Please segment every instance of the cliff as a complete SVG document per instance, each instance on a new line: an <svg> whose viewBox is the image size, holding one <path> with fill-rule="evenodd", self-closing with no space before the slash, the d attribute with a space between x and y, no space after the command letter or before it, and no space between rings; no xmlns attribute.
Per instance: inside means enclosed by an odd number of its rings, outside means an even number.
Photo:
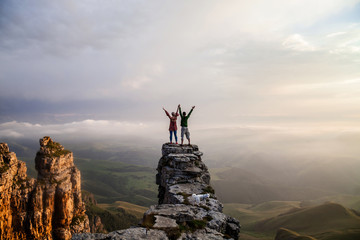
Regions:
<svg viewBox="0 0 360 240"><path fill-rule="evenodd" d="M210 185L210 175L206 166L202 161L202 154L196 145L186 146L182 146L174 144L164 144L162 147L162 156L159 161L157 169L156 182L159 186L159 204L151 206L144 214L143 219L139 226L119 231L115 231L108 234L74 234L72 240L99 239L181 239L238 239L240 228L239 221L222 213L223 206L217 199L214 191ZM197 199L200 195L204 196L205 193L205 199Z"/></svg>
<svg viewBox="0 0 360 240"><path fill-rule="evenodd" d="M50 137L45 137L40 140L40 149L37 153L35 160L35 166L38 172L37 180L28 178L26 174L26 168L25 163L17 159L15 153L9 151L7 144L3 143L0 144L0 233L0 239L66 239L71 239L72 233L89 232L89 222L85 212L85 207L81 199L81 184L80 173L73 163L73 154L58 143L54 142Z"/></svg>
<svg viewBox="0 0 360 240"><path fill-rule="evenodd" d="M35 186L35 180L27 178L26 172L27 170L25 163L17 160L15 153L9 151L8 145L4 143L0 143L0 239L25 239L28 235L29 231L27 217L27 210L28 200Z"/></svg>
<svg viewBox="0 0 360 240"><path fill-rule="evenodd" d="M82 199L85 205L86 211L86 215L88 216L89 220L89 222L90 232L97 233L104 233L108 232L106 231L101 218L98 214L99 213L93 213L93 212L92 208L97 205L97 201L95 199L94 195L91 193L86 191L82 191Z"/></svg>

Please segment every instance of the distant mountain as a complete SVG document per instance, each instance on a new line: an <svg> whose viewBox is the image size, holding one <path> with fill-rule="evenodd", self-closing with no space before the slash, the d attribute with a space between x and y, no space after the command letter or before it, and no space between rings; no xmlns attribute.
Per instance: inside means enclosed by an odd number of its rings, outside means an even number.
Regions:
<svg viewBox="0 0 360 240"><path fill-rule="evenodd" d="M319 239L360 239L360 217L357 212L346 208L339 204L333 203L326 203L318 206L298 209L294 209L286 213L255 223L252 230L256 232L275 233L278 229L283 228L289 229L296 232L314 237ZM333 237L337 235L337 238Z"/></svg>
<svg viewBox="0 0 360 240"><path fill-rule="evenodd" d="M224 204L224 213L228 214L239 219L241 219L241 223L244 229L246 230L250 224L273 217L274 217L292 210L301 208L302 203L299 201L271 201L258 204L250 204L228 203Z"/></svg>

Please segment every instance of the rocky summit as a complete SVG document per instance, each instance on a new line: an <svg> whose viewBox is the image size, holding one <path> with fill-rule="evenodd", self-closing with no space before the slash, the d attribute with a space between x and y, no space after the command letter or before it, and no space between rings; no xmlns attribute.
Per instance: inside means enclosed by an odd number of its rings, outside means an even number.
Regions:
<svg viewBox="0 0 360 240"><path fill-rule="evenodd" d="M156 182L159 186L159 204L151 206L144 214L143 219L139 226L106 234L74 234L72 240L108 239L205 239L237 239L240 231L239 221L222 213L223 205L217 199L214 191L210 184L210 175L206 166L202 160L202 153L196 145L190 145L164 144L162 147L162 156L159 161L157 169Z"/></svg>
<svg viewBox="0 0 360 240"><path fill-rule="evenodd" d="M85 232L89 232L89 222L85 212L85 207L81 199L81 185L80 172L75 166L73 162L73 154L58 143L53 141L50 137L45 137L40 140L40 149L37 153L35 160L35 166L38 172L37 180L28 178L26 172L26 166L24 162L18 160L15 153L10 151L6 143L0 143L0 240L11 239L44 239L48 240L57 239L66 240L71 239L73 233Z"/></svg>

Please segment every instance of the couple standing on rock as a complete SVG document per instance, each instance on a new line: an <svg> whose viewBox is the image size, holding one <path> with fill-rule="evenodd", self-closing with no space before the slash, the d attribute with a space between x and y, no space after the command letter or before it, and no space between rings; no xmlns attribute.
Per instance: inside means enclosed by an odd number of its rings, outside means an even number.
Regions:
<svg viewBox="0 0 360 240"><path fill-rule="evenodd" d="M177 122L177 117L179 116L178 112L180 112L181 122L181 145L183 145L183 143L184 135L185 135L188 141L189 146L190 144L190 133L188 127L188 119L190 116L195 107L194 105L187 116L185 111L184 113L183 111L182 113L180 104L179 103L176 113L172 111L171 117L170 114L165 110L164 106L163 109L170 120L169 133L170 131L170 143L172 143L172 136L174 133L176 144L178 144L177 137L177 125L176 120Z"/></svg>

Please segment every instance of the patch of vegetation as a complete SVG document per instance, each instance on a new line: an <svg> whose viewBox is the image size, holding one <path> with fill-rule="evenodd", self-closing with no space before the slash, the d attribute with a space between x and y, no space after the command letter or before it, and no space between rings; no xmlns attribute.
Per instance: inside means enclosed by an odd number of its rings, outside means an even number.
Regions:
<svg viewBox="0 0 360 240"><path fill-rule="evenodd" d="M300 240L316 240L316 239L310 236L304 236L297 233L288 229L284 228L280 228L277 232L276 237L276 239L283 240L289 239Z"/></svg>
<svg viewBox="0 0 360 240"><path fill-rule="evenodd" d="M168 229L164 230L166 233L167 237L171 240L175 240L179 238L183 232L195 232L196 230L205 228L208 222L208 218L204 218L201 220L195 219L181 223L177 223L179 224L179 227L177 228Z"/></svg>
<svg viewBox="0 0 360 240"><path fill-rule="evenodd" d="M207 220L199 220L193 219L195 220L187 221L187 224L192 232L196 231L197 229L201 229L205 228L207 224Z"/></svg>
<svg viewBox="0 0 360 240"><path fill-rule="evenodd" d="M177 240L181 235L182 231L178 228L172 228L170 229L166 229L164 230L169 240Z"/></svg>
<svg viewBox="0 0 360 240"><path fill-rule="evenodd" d="M133 215L128 213L123 209L119 208L111 212L101 208L99 206L92 204L86 204L86 215L88 215L89 219L90 222L94 222L95 216L99 216L104 227L107 232L129 228L129 227L138 225L138 224L141 219L140 219Z"/></svg>
<svg viewBox="0 0 360 240"><path fill-rule="evenodd" d="M171 240L175 240L179 238L183 232L195 232L196 230L203 229L206 227L208 222L212 220L212 216L207 216L202 219L195 219L179 223L177 221L178 227L172 228L160 229L162 230L166 233L167 237ZM144 227L148 229L152 229L155 223L156 218L154 214L151 214L144 216L143 221L141 226Z"/></svg>
<svg viewBox="0 0 360 240"><path fill-rule="evenodd" d="M60 143L54 142L50 142L47 144L47 148L52 152L51 156L60 157L60 156L65 155L71 153L71 151L67 150L62 147Z"/></svg>
<svg viewBox="0 0 360 240"><path fill-rule="evenodd" d="M80 223L85 221L85 215L80 215L82 216L74 216L70 225L71 227L77 225L81 224Z"/></svg>
<svg viewBox="0 0 360 240"><path fill-rule="evenodd" d="M195 219L181 223L180 223L178 228L164 229L166 230L164 230L167 236L170 240L174 240L178 239L181 235L182 232L195 232L196 230L205 228L208 222L207 218L203 218L202 220Z"/></svg>
<svg viewBox="0 0 360 240"><path fill-rule="evenodd" d="M156 219L155 220L155 216L154 214L150 214L145 216L144 217L141 225L146 228L152 228L155 223Z"/></svg>
<svg viewBox="0 0 360 240"><path fill-rule="evenodd" d="M215 194L215 190L209 185L204 189L203 190L202 194L210 193L211 194Z"/></svg>
<svg viewBox="0 0 360 240"><path fill-rule="evenodd" d="M155 170L151 168L140 166L124 164L125 163L103 160L96 160L75 158L75 164L81 172L82 182L82 189L93 193L98 203L111 204L117 201L123 201L143 206L149 207L149 206L157 203L157 186L154 180Z"/></svg>
<svg viewBox="0 0 360 240"><path fill-rule="evenodd" d="M117 209L120 208L124 209L125 211L126 212L135 216L140 219L142 219L144 214L148 209L149 208L137 205L127 202L122 201L118 201L111 204L98 204L98 206L112 213L116 213Z"/></svg>

